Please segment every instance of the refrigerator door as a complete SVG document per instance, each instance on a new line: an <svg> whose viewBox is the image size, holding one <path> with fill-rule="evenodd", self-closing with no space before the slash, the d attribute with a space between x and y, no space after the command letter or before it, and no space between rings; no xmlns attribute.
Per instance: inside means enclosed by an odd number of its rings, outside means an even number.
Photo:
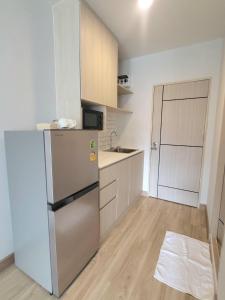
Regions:
<svg viewBox="0 0 225 300"><path fill-rule="evenodd" d="M78 199L54 212L49 210L50 241L53 284L53 294L59 297L72 282L98 250L100 237L99 233L100 229L99 202L99 187L96 188Z"/></svg>
<svg viewBox="0 0 225 300"><path fill-rule="evenodd" d="M54 130L50 131L45 131L44 138L45 136L46 171L47 175L47 182L48 202L53 204L85 188L98 181L98 154L97 143L98 137L96 131L68 130Z"/></svg>

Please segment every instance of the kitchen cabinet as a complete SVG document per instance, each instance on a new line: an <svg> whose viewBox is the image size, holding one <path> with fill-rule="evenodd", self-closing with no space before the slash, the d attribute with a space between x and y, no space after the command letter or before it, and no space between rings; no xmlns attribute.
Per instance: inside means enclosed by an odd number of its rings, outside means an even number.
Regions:
<svg viewBox="0 0 225 300"><path fill-rule="evenodd" d="M88 6L81 1L73 0L65 0L56 3L52 6L53 20L54 44L55 72L56 100L56 108L57 118L69 118L76 119L78 124L78 128L81 128L81 100L85 100L90 104L98 104L113 108L117 108L117 86L118 64L118 45L117 41L111 32Z"/></svg>
<svg viewBox="0 0 225 300"><path fill-rule="evenodd" d="M131 176L130 183L130 195L129 199L130 203L131 204L136 201L139 197L142 191L143 175L143 167L144 157L144 153L139 153L141 154L131 157L130 162L131 160L130 172Z"/></svg>
<svg viewBox="0 0 225 300"><path fill-rule="evenodd" d="M114 198L112 201L101 210L100 211L100 234L101 238L105 236L107 233L112 227L115 222L117 217L116 214L116 210L117 198Z"/></svg>
<svg viewBox="0 0 225 300"><path fill-rule="evenodd" d="M117 164L113 164L115 165L111 165L111 166L100 170L99 176L100 178L100 189L102 189L112 183L117 180L118 176L118 168Z"/></svg>
<svg viewBox="0 0 225 300"><path fill-rule="evenodd" d="M65 118L77 119L77 128L82 128L81 115L80 86L80 73L79 69L80 63L79 45L80 27L79 20L80 8L79 1L69 0L65 0L56 3L52 8L53 20L54 44L55 72L56 102L56 119Z"/></svg>
<svg viewBox="0 0 225 300"><path fill-rule="evenodd" d="M104 237L122 215L125 214L128 209L140 196L142 191L143 173L143 166L144 154L142 152L102 169L99 171L100 183L100 213L101 235L101 239L105 238Z"/></svg>
<svg viewBox="0 0 225 300"><path fill-rule="evenodd" d="M100 209L104 208L109 202L117 196L117 185L118 181L116 180L106 187L100 191Z"/></svg>
<svg viewBox="0 0 225 300"><path fill-rule="evenodd" d="M117 217L119 218L127 209L129 204L130 190L131 180L130 182L131 175L130 173L132 158L129 158L117 164L118 166L119 171L118 176L118 192L117 211Z"/></svg>
<svg viewBox="0 0 225 300"><path fill-rule="evenodd" d="M81 99L92 103L113 107L117 107L117 85L118 63L118 43L113 35L95 14L85 3L81 3L80 8L80 58L81 60L80 64L81 74Z"/></svg>

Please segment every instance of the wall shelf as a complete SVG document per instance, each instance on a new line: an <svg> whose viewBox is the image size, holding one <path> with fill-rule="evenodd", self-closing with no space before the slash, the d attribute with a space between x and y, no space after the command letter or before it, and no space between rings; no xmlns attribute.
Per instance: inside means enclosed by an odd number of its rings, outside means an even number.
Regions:
<svg viewBox="0 0 225 300"><path fill-rule="evenodd" d="M132 111L122 108L117 107L116 109L116 107L112 107L91 102L83 100L81 100L82 106L92 107L90 108L95 109L99 110L97 109L100 107L104 107L108 110L111 111L123 113L131 113L129 114L133 113Z"/></svg>
<svg viewBox="0 0 225 300"><path fill-rule="evenodd" d="M118 85L118 96L125 95L133 94L133 92L129 89L119 84Z"/></svg>
<svg viewBox="0 0 225 300"><path fill-rule="evenodd" d="M129 110L117 107L118 108L114 108L112 107L106 106L107 110L117 112L124 113L128 113L132 114L133 112Z"/></svg>

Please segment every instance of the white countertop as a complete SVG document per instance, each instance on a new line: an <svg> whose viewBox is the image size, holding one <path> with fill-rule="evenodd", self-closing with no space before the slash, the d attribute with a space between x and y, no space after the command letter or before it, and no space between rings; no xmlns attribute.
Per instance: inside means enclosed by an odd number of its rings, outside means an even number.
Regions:
<svg viewBox="0 0 225 300"><path fill-rule="evenodd" d="M99 169L102 169L120 161L121 161L130 157L138 154L144 151L142 150L138 150L128 154L126 153L117 153L113 152L99 151L98 154L98 163Z"/></svg>

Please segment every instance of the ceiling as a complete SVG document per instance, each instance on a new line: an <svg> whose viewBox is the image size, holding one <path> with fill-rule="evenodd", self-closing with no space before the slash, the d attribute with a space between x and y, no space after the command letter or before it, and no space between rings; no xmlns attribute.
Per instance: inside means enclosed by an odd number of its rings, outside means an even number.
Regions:
<svg viewBox="0 0 225 300"><path fill-rule="evenodd" d="M150 9L146 11L140 10L137 4L137 0L86 0L92 8L112 31L119 41L119 46L120 58L124 59L148 54L158 52L169 49L180 47L214 39L225 36L225 0L155 0Z"/></svg>

